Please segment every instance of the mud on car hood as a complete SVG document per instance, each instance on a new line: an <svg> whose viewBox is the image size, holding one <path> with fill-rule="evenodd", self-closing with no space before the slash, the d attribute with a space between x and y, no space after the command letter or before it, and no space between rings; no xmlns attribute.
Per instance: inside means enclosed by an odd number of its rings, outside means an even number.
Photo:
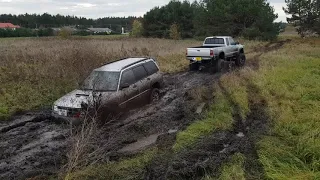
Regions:
<svg viewBox="0 0 320 180"><path fill-rule="evenodd" d="M69 108L73 108L77 109L82 108L82 104L90 104L94 102L95 99L95 101L99 100L101 93L97 92L94 93L91 91L75 90L71 92L62 97L55 102L54 105L55 106Z"/></svg>

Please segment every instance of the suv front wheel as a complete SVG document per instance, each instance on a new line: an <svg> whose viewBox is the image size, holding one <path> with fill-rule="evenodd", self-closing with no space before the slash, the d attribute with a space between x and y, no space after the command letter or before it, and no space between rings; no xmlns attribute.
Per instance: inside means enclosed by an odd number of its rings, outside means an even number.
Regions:
<svg viewBox="0 0 320 180"><path fill-rule="evenodd" d="M154 103L160 100L160 92L158 88L153 88L150 95L150 100L149 101L150 103Z"/></svg>

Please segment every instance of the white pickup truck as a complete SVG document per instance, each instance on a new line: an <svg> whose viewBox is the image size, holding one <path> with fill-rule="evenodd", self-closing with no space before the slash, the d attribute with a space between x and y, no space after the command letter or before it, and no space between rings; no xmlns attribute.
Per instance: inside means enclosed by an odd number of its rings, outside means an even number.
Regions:
<svg viewBox="0 0 320 180"><path fill-rule="evenodd" d="M209 66L213 67L213 72L220 72L222 68L222 61L234 61L237 66L242 66L245 64L246 58L244 54L244 47L233 39L232 37L228 36L215 36L213 37L208 37L203 41L203 46L187 48L186 54L187 58L190 62L190 70L201 70L204 66Z"/></svg>

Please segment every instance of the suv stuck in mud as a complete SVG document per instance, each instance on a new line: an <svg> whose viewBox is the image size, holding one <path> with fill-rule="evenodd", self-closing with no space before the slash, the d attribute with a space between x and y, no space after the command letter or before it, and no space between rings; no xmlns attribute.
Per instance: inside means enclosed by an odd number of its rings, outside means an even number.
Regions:
<svg viewBox="0 0 320 180"><path fill-rule="evenodd" d="M53 115L58 118L62 118L74 122L79 120L79 118L83 117L86 112L93 110L98 113L99 118L106 118L111 113L131 109L148 102L151 103L160 99L160 93L159 89L162 87L163 81L163 77L155 60L151 58L126 58L105 65L99 68L95 69L83 83L80 88L69 93L56 101L53 106Z"/></svg>

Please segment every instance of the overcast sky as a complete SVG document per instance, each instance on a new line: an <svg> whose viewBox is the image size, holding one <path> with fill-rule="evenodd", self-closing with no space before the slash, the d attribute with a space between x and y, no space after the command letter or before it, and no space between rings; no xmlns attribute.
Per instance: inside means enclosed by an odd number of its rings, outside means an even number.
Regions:
<svg viewBox="0 0 320 180"><path fill-rule="evenodd" d="M0 0L0 14L8 14L41 13L57 14L70 15L81 16L91 18L95 18L111 16L143 16L143 14L152 8L156 6L161 6L166 4L170 1L168 0L105 0L42 0ZM284 0L268 0L275 9L276 13L278 13L279 17L276 21L286 21L286 16L282 9L283 6L285 6Z"/></svg>

